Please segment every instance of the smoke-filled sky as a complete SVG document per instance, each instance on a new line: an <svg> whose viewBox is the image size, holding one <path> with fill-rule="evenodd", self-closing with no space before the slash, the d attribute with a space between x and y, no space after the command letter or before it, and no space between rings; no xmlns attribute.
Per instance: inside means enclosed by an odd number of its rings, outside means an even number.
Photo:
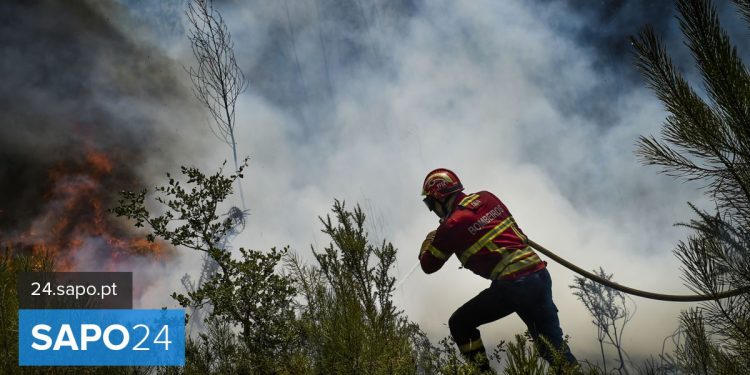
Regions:
<svg viewBox="0 0 750 375"><path fill-rule="evenodd" d="M637 288L668 293L690 293L680 280L680 266L670 250L689 233L673 224L692 218L687 201L711 208L696 185L676 181L640 164L633 153L638 135L657 134L666 113L634 68L629 37L650 23L666 42L678 66L698 85L695 68L682 42L672 5L665 1L448 1L255 0L217 3L231 31L238 61L251 83L237 103L238 153L252 158L242 187L251 213L246 229L233 245L261 249L289 245L305 259L312 260L310 245L320 248L327 243L316 217L327 213L335 198L362 205L369 217L372 238L390 240L399 250L396 278L405 281L396 294L397 304L435 340L448 335L447 319L454 310L489 284L451 259L438 274L424 275L419 269L407 278L425 234L437 226L437 218L426 210L419 195L423 176L434 167L456 170L468 191L491 190L505 202L527 235L587 270L603 266L618 282ZM189 80L183 68L193 63L181 0L154 2L121 0L112 2L0 4L4 86L0 87L0 178L1 234L27 229L48 206L36 204L44 195L39 185L51 167L66 159L81 165L83 143L115 155L113 190L141 185L152 186L183 164L212 170L231 155L230 148L209 134L208 118L191 95ZM636 359L660 352L663 340L677 328L677 315L689 305L634 299L638 311L625 330L624 348ZM597 360L596 331L582 305L569 291L574 274L550 261L554 294L563 328L577 357ZM170 262L138 262L137 271L153 281L135 305L145 307L174 305L167 294L180 288L179 280L186 270L198 272L200 258L183 251ZM727 1L716 4L742 56L748 56L747 31ZM481 328L485 343L492 345L525 329L514 315ZM77 258L82 268L95 266L95 254L81 253Z"/></svg>

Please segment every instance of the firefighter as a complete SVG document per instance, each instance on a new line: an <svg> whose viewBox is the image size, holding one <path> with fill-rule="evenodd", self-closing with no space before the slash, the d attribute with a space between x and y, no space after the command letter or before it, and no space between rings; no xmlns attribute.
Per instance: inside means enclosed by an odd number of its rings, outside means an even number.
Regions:
<svg viewBox="0 0 750 375"><path fill-rule="evenodd" d="M555 305L552 298L550 273L546 270L546 265L528 245L528 240L515 222L507 207L493 193L482 191L468 195L463 193L464 188L455 173L446 169L437 169L430 172L424 180L422 193L426 206L440 218L440 224L437 229L429 233L423 243L419 255L420 264L425 273L430 274L440 269L453 253L465 268L484 278L491 280L491 285L455 311L449 319L450 333L463 355L475 363L483 370L489 370L489 364L478 326L500 319L512 313L517 313L526 325L543 358L552 365L552 355L547 345L540 344L539 336L544 336L564 357L569 363L575 364L576 360L564 342Z"/></svg>

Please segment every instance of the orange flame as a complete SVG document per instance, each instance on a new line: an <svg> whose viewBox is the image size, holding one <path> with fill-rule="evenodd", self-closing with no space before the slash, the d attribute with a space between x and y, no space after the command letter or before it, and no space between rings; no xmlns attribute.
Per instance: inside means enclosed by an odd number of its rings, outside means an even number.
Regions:
<svg viewBox="0 0 750 375"><path fill-rule="evenodd" d="M99 173L110 173L112 170L112 165L110 161L105 154L95 151L91 150L86 153L86 157L87 161L92 168Z"/></svg>
<svg viewBox="0 0 750 375"><path fill-rule="evenodd" d="M105 203L112 192L119 189L103 186L103 180L115 170L116 166L105 153L94 149L88 149L79 166L58 165L49 171L49 183L51 187L45 195L45 209L43 214L34 221L29 230L12 240L35 255L50 255L54 260L57 271L76 271L77 257L83 248L94 252L83 256L92 255L97 261L97 269L87 269L79 271L116 270L118 263L132 257L143 257L163 261L170 259L174 249L162 242L149 242L145 239L115 225L106 212Z"/></svg>

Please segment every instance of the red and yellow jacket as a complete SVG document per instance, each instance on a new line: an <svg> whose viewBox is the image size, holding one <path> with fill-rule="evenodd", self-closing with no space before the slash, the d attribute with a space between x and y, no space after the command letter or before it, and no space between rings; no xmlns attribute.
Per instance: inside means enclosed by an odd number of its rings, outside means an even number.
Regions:
<svg viewBox="0 0 750 375"><path fill-rule="evenodd" d="M430 235L424 242L419 257L421 266L425 273L432 273L441 268L451 255L454 253L464 267L487 279L514 279L546 267L546 263L541 260L527 243L527 238L516 224L507 207L492 193L483 191L468 195L461 193L457 194L452 212L441 224L434 234L434 239L430 240Z"/></svg>

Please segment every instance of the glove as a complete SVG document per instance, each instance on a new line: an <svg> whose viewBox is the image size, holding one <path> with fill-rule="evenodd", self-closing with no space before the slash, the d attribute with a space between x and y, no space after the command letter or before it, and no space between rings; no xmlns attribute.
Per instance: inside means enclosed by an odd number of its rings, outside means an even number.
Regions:
<svg viewBox="0 0 750 375"><path fill-rule="evenodd" d="M426 237L422 244L420 252L420 256L425 252L429 250L429 248L434 240L434 239L436 235L436 230L432 230L434 231L429 232Z"/></svg>

